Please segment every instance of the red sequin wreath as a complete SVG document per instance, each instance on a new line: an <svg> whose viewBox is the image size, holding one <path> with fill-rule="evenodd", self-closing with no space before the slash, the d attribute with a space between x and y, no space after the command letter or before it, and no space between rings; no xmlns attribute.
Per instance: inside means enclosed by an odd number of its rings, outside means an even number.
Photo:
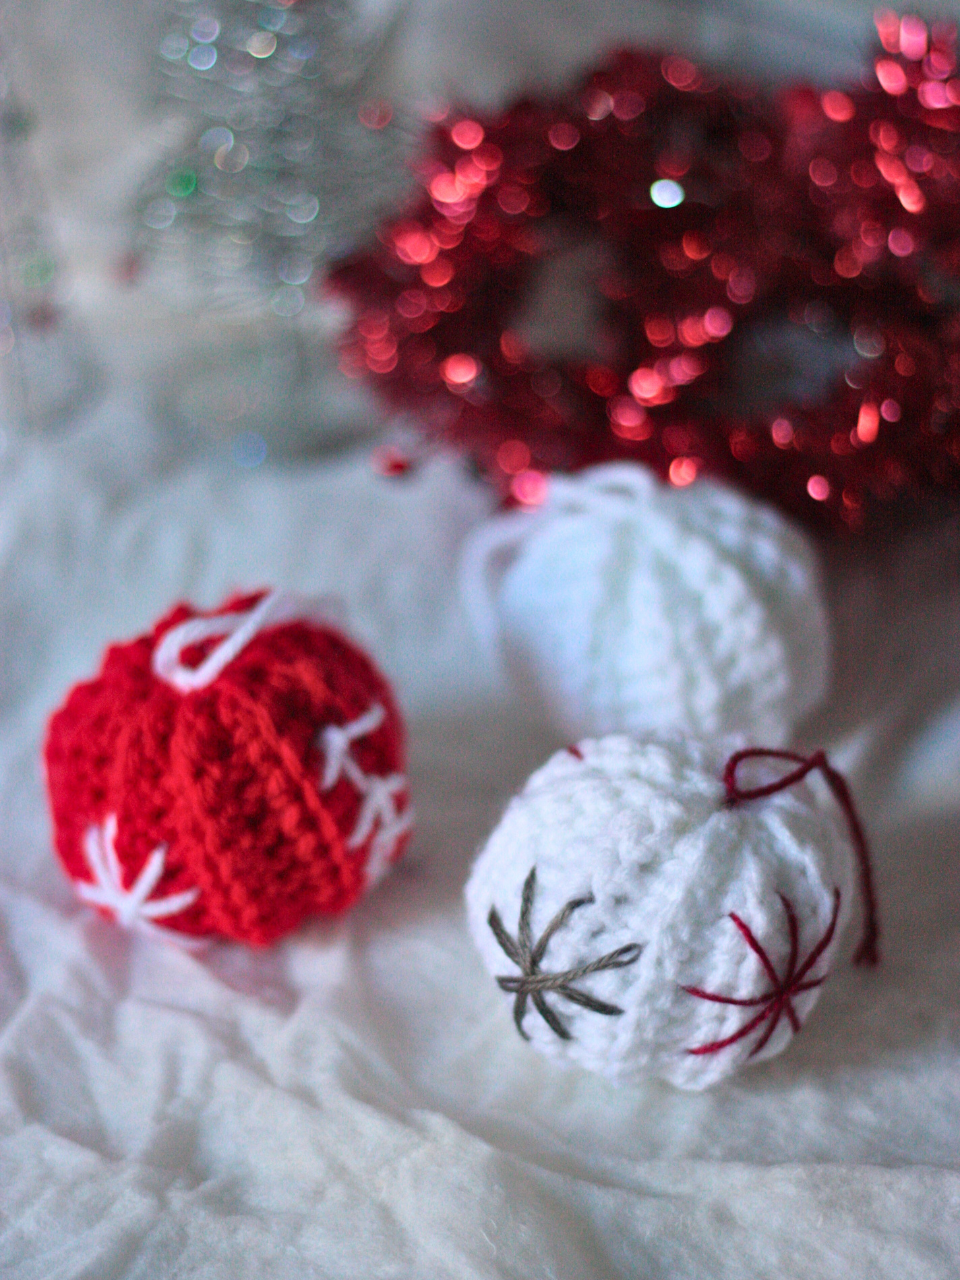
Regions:
<svg viewBox="0 0 960 1280"><path fill-rule="evenodd" d="M181 604L157 624L152 633L108 649L98 678L76 686L48 724L46 763L58 854L80 897L130 928L222 937L259 945L268 944L312 914L345 911L403 850L410 817L403 767L403 729L389 686L366 655L297 599L273 593L233 598L211 616Z"/></svg>
<svg viewBox="0 0 960 1280"><path fill-rule="evenodd" d="M543 496L543 473L628 457L648 464L679 486L703 472L726 478L806 519L857 529L879 511L929 509L935 496L960 490L960 89L953 27L880 13L881 48L861 86L823 92L800 86L774 95L715 79L685 58L621 52L560 101L521 101L495 120L454 114L435 130L429 156L420 167L423 197L404 217L381 228L378 245L338 267L331 283L355 302L357 318L343 348L342 367L351 376L371 376L395 408L412 411L432 435L465 448L506 494L528 504ZM518 331L518 318L552 262L590 246L598 252L600 314L587 329L594 351L575 358L538 354Z"/></svg>

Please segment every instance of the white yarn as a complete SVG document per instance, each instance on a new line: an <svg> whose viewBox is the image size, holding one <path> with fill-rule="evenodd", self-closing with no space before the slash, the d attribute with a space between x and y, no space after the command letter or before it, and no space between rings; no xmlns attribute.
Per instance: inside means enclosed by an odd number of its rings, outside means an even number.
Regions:
<svg viewBox="0 0 960 1280"><path fill-rule="evenodd" d="M530 933L534 944L564 905L584 898L549 940L539 967L544 974L564 973L626 947L642 948L635 961L582 976L568 986L622 1010L620 1014L597 1013L552 990L541 996L572 1038L561 1040L528 998L521 1026L534 1047L556 1060L572 1062L624 1083L650 1072L686 1089L706 1089L745 1065L781 1053L794 1033L785 1009L765 1047L751 1058L776 1009L750 1033L711 1053L689 1052L733 1036L770 1002L742 1006L716 1002L686 991L687 986L735 1000L758 1000L774 987L764 964L731 917L732 912L748 927L781 981L787 976L791 953L788 901L798 922L797 970L829 930L839 890L839 908L834 935L804 979L812 982L827 975L852 903L854 860L844 819L826 788L804 782L767 797L727 807L722 779L725 752L696 742L666 740L641 742L616 734L558 753L531 776L521 793L514 798L479 856L465 888L469 926L488 970L496 977L516 977L522 969L508 957L489 920L493 908L511 938L517 939L524 885L535 867ZM800 1023L809 1015L821 988L815 986L792 995L791 1005ZM509 992L500 997L510 1010L516 997Z"/></svg>
<svg viewBox="0 0 960 1280"><path fill-rule="evenodd" d="M505 647L531 672L560 728L570 737L611 732L689 732L712 736L737 733L772 747L789 741L792 728L824 699L828 672L828 630L815 553L804 536L766 505L707 480L679 489L661 483L644 468L624 462L590 468L575 476L551 475L546 500L539 509L495 517L479 527L465 545L460 573L464 601L477 633L495 663Z"/></svg>
<svg viewBox="0 0 960 1280"><path fill-rule="evenodd" d="M324 626L340 626L343 609L334 597L306 597L293 592L276 590L268 592L249 609L190 618L164 634L151 656L154 674L184 694L209 686L261 630L294 621L311 621ZM385 875L401 837L411 828L414 814L408 805L401 812L396 799L408 790L407 776L397 773L384 776L366 774L351 753L351 743L377 730L385 717L385 709L378 703L357 719L343 726L327 725L320 732L318 742L324 758L321 791L330 790L344 774L362 797L361 807L347 844L349 848L359 848L376 829L366 868L367 883L370 888ZM196 668L184 665L181 660L185 648L216 636L223 637Z"/></svg>
<svg viewBox="0 0 960 1280"><path fill-rule="evenodd" d="M152 668L155 675L182 693L191 692L210 685L262 629L298 620L318 622L322 625L338 625L341 612L337 601L330 598L307 598L292 592L275 590L266 593L251 609L190 618L165 633L152 654ZM185 666L181 661L183 649L216 636L223 638L196 667Z"/></svg>
<svg viewBox="0 0 960 1280"><path fill-rule="evenodd" d="M407 779L404 774L374 775L365 773L351 751L352 743L374 732L382 723L386 714L382 705L376 702L365 714L342 726L328 725L320 732L319 743L325 761L321 785L322 792L331 789L343 774L362 796L361 807L353 830L347 841L348 848L359 848L376 831L365 870L368 887L375 885L385 874L395 854L399 840L412 826L414 815L408 803L401 812L395 798L409 791Z"/></svg>
<svg viewBox="0 0 960 1280"><path fill-rule="evenodd" d="M155 924L156 920L179 914L193 904L200 895L200 889L194 888L160 898L153 898L153 891L163 876L168 846L162 844L153 849L130 888L124 886L124 873L116 852L118 824L116 814L110 813L101 826L93 825L86 830L83 846L84 857L93 877L93 881L74 881L78 897L84 902L110 911L117 923L128 929L135 929L189 946L200 942Z"/></svg>

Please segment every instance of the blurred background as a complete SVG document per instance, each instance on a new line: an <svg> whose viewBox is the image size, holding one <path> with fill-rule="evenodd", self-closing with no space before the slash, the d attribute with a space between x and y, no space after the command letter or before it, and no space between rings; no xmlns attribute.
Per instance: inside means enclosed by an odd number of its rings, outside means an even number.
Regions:
<svg viewBox="0 0 960 1280"><path fill-rule="evenodd" d="M692 1097L655 1085L619 1095L599 1079L542 1071L503 1023L465 933L461 893L469 861L509 796L557 744L540 720L496 689L456 597L459 550L495 498L442 451L397 483L370 467L371 443L398 428L361 384L338 371L337 338L346 314L323 289L324 267L364 239L407 188L406 162L423 128L448 100L493 108L520 93L558 87L616 45L658 45L765 80L857 81L875 34L868 0L0 0L0 1166L0 1273L27 1280L42 1276L488 1276L956 1276L960 1242L957 1212L960 920L960 522L831 548L823 563L835 650L830 698L807 731L849 775L873 839L884 914L884 966L876 980L844 967L796 1049L728 1090ZM94 672L106 643L142 632L178 598L212 606L237 587L271 584L343 598L355 634L395 683L408 720L419 834L396 875L344 922L321 922L269 952L215 946L206 960L136 941L81 907L52 855L40 755L45 720L71 683ZM960 16L960 0L936 0L935 13ZM369 1266L347 1249L369 1239Z"/></svg>
<svg viewBox="0 0 960 1280"><path fill-rule="evenodd" d="M633 42L670 48L761 79L797 76L832 82L858 78L873 33L872 6L864 0L691 0L639 4L613 0L554 0L549 6L521 0L338 0L260 5L244 0L8 0L2 11L3 132L0 180L5 306L0 319L5 445L24 433L87 430L135 469L156 470L202 454L241 469L309 455L367 438L383 426L368 392L338 374L334 346L344 313L321 289L324 265L362 241L407 189L406 165L422 126L445 100L494 106L521 92L560 85L613 46Z"/></svg>

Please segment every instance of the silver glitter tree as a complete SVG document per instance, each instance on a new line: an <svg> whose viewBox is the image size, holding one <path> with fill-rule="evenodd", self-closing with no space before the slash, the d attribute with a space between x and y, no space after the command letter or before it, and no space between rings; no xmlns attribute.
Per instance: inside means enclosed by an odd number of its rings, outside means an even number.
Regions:
<svg viewBox="0 0 960 1280"><path fill-rule="evenodd" d="M404 159L413 131L388 102L370 100L369 71L389 35L389 23L370 29L350 0L169 0L157 44L156 61L164 103L186 119L186 142L159 166L142 189L136 207L132 266L181 305L200 304L271 310L279 316L295 316L309 303L318 265L356 245L401 194L407 181Z"/></svg>
<svg viewBox="0 0 960 1280"><path fill-rule="evenodd" d="M101 372L78 314L66 305L67 281L51 229L40 179L29 144L34 118L17 98L9 80L5 57L0 49L0 386L3 418L18 430L41 431L59 428L93 400L102 388Z"/></svg>

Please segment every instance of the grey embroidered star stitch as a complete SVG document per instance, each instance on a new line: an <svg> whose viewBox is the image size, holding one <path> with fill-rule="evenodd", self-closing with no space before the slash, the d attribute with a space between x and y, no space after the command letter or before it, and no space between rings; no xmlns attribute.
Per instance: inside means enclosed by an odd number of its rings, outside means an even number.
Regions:
<svg viewBox="0 0 960 1280"><path fill-rule="evenodd" d="M524 882L516 940L507 932L496 909L492 907L488 916L488 924L501 948L522 972L518 975L497 976L497 981L502 990L515 995L513 1015L519 1033L526 1041L531 1038L522 1026L529 997L545 1022L560 1039L571 1040L571 1034L554 1010L546 1002L544 993L553 992L578 1005L605 1016L618 1016L624 1012L621 1008L576 989L570 984L592 973L630 966L639 958L642 948L639 944L629 944L597 959L556 974L541 972L540 965L550 940L567 922L574 911L595 901L592 894L571 900L552 918L535 944L532 939L530 919L536 887L536 868L533 867Z"/></svg>

